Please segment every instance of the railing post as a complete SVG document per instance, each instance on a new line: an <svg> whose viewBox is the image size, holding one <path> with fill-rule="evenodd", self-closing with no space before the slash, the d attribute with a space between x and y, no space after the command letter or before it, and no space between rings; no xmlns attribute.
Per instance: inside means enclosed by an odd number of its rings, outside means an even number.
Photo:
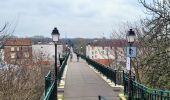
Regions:
<svg viewBox="0 0 170 100"><path fill-rule="evenodd" d="M146 87L142 86L142 98L145 99L145 94L146 90L145 92L145 88Z"/></svg>
<svg viewBox="0 0 170 100"><path fill-rule="evenodd" d="M160 94L160 100L163 100L163 91L161 89Z"/></svg>
<svg viewBox="0 0 170 100"><path fill-rule="evenodd" d="M126 83L125 85L126 82L125 81L124 70L123 71L123 79L124 91L124 96L126 93Z"/></svg>
<svg viewBox="0 0 170 100"><path fill-rule="evenodd" d="M117 74L116 76L117 72L118 71L114 70L115 74L115 87L117 83Z"/></svg>
<svg viewBox="0 0 170 100"><path fill-rule="evenodd" d="M49 87L51 84L51 73L50 71L47 75L46 77L45 75L45 96L47 92L49 88Z"/></svg>
<svg viewBox="0 0 170 100"><path fill-rule="evenodd" d="M48 81L46 76L45 78L45 96L47 94L48 86Z"/></svg>
<svg viewBox="0 0 170 100"><path fill-rule="evenodd" d="M101 96L99 94L98 99L101 100Z"/></svg>

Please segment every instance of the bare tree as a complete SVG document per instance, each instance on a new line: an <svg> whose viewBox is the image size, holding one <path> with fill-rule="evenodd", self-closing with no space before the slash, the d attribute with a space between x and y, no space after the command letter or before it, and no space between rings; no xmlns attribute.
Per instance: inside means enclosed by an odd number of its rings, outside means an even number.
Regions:
<svg viewBox="0 0 170 100"><path fill-rule="evenodd" d="M116 55L115 63L113 63L117 66L118 66L119 69L127 71L126 70L125 63L126 61L126 48L127 46L126 35L129 30L129 29L133 29L137 35L137 41L135 42L134 46L136 46L137 47L139 52L141 52L140 45L138 42L139 42L138 40L140 37L141 35L142 37L142 33L141 31L142 27L140 23L140 20L139 22L135 22L131 23L128 22L123 24L120 29L114 30L111 36L112 40L113 40L112 43L113 44L115 44L116 48L115 57ZM132 62L133 66L132 64L133 71L135 75L138 82L140 82L141 78L139 77L142 76L139 72L139 70L141 70L139 65L140 61L139 58L140 60L140 55L139 55L135 58L133 58L133 64ZM115 39L119 40L121 40L117 42L119 43L115 43L114 40L117 40ZM119 64L118 62L118 58L122 60Z"/></svg>
<svg viewBox="0 0 170 100"><path fill-rule="evenodd" d="M14 64L4 65L4 67L3 68L1 64L0 73L0 99L3 100L38 100L42 96L44 88L44 77L49 69L50 69L50 65L45 65L42 63L37 63L42 61L47 58L42 57L42 55L37 55L37 58L33 60L33 63L27 64L27 60L23 61L23 62L21 65L17 63L17 60L19 59L15 59L15 63ZM10 35L12 35L13 34L15 30L17 25L16 24L18 23L15 23L12 27L12 24L6 23L5 23L3 27L0 30L0 49L3 49L5 41L9 39ZM1 63L3 63L3 60L1 59L0 62ZM0 58L2 58L2 56L0 57Z"/></svg>
<svg viewBox="0 0 170 100"><path fill-rule="evenodd" d="M145 20L144 23L145 27L143 29L143 37L140 39L146 42L143 42L144 47L148 54L144 56L141 65L146 69L144 70L146 73L144 82L152 87L157 88L166 89L170 89L170 84L169 86L170 78L170 54L169 56L170 50L170 44L169 46L170 40L170 1L168 0L153 0L153 2L149 3L146 2L146 0L140 0L140 2L146 9L150 17Z"/></svg>
<svg viewBox="0 0 170 100"><path fill-rule="evenodd" d="M132 24L128 23L128 25L126 25L121 29L117 31L114 31L113 37L120 38L125 38L127 31L131 28L134 30L137 35L137 38L136 45L138 49L138 54L136 58L133 58L132 63L133 70L135 74L136 78L138 82L149 86L154 88L165 89L170 89L170 84L169 86L170 78L169 80L170 74L170 44L169 46L170 40L170 5L170 1L168 0L158 1L160 0L153 0L152 4L147 4L145 0L140 0L140 2L147 10L147 14L150 14L148 18L144 20L140 20L138 24Z"/></svg>
<svg viewBox="0 0 170 100"><path fill-rule="evenodd" d="M11 64L9 65L5 68L0 70L0 99L5 100L35 100L40 99L43 93L44 89L44 77L51 68L51 65L46 65L42 62L49 58L45 58L41 53L38 55L36 55L36 57L28 66L27 61L23 61L26 63L18 64L17 61L18 59L15 60L16 64L11 65Z"/></svg>

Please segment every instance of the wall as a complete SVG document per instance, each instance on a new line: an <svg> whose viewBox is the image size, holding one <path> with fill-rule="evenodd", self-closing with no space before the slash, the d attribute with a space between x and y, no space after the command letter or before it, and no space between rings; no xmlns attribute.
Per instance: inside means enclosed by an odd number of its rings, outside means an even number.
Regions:
<svg viewBox="0 0 170 100"><path fill-rule="evenodd" d="M54 61L55 51L54 53L55 49L55 48L54 44L34 44L36 45L32 45L33 57L33 58L38 57L36 56L43 57L45 59L47 59L51 61ZM63 55L62 54L63 50L63 45L57 45L57 58L59 58L59 54Z"/></svg>
<svg viewBox="0 0 170 100"><path fill-rule="evenodd" d="M109 65L111 64L115 66L119 63L121 62L125 62L126 61L125 57L126 59L125 51L125 47L108 47L104 46L106 47L99 46L95 46L87 45L86 48L86 56L87 56L91 59L93 59L98 62L105 65Z"/></svg>
<svg viewBox="0 0 170 100"><path fill-rule="evenodd" d="M32 59L32 46L4 46L4 62L8 64L27 64L31 63ZM15 58L11 58L11 53L15 53ZM24 55L26 53L30 54L28 55L30 56L26 58ZM14 51L11 51L11 47L14 47ZM18 50L16 49L19 48Z"/></svg>
<svg viewBox="0 0 170 100"><path fill-rule="evenodd" d="M107 47L95 46L86 46L86 55L90 57L92 59L115 59L115 57L114 54L115 56L114 49L114 48Z"/></svg>

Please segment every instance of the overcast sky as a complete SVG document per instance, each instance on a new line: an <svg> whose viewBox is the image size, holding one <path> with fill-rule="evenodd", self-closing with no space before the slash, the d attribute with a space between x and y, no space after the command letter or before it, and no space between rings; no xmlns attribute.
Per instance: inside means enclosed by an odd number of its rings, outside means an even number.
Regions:
<svg viewBox="0 0 170 100"><path fill-rule="evenodd" d="M0 23L1 27L5 22L9 22L13 25L11 27L16 25L17 24L14 34L15 35L24 37L25 36L43 35L44 36L51 37L51 32L55 26L56 27L57 27L60 33L62 38L67 37L67 38L72 37L70 38L77 37L85 37L89 38L98 37L102 37L104 32L105 37L109 37L113 30L117 29L122 26L121 25L122 23L127 22L127 21L132 22L141 18L144 18L145 14L144 13L143 8L138 2L138 0L0 0Z"/></svg>

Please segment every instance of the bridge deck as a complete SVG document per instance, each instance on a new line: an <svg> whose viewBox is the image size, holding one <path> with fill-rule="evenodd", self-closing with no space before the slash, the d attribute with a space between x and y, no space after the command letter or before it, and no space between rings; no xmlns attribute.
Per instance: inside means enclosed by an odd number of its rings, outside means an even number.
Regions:
<svg viewBox="0 0 170 100"><path fill-rule="evenodd" d="M119 100L116 93L113 90L103 79L92 70L86 62L81 59L80 60L78 63L76 60L76 55L73 55L73 61L68 63L68 68L66 78L66 82L64 90L64 100L98 100L98 96L100 95L105 97L106 99L107 100Z"/></svg>

